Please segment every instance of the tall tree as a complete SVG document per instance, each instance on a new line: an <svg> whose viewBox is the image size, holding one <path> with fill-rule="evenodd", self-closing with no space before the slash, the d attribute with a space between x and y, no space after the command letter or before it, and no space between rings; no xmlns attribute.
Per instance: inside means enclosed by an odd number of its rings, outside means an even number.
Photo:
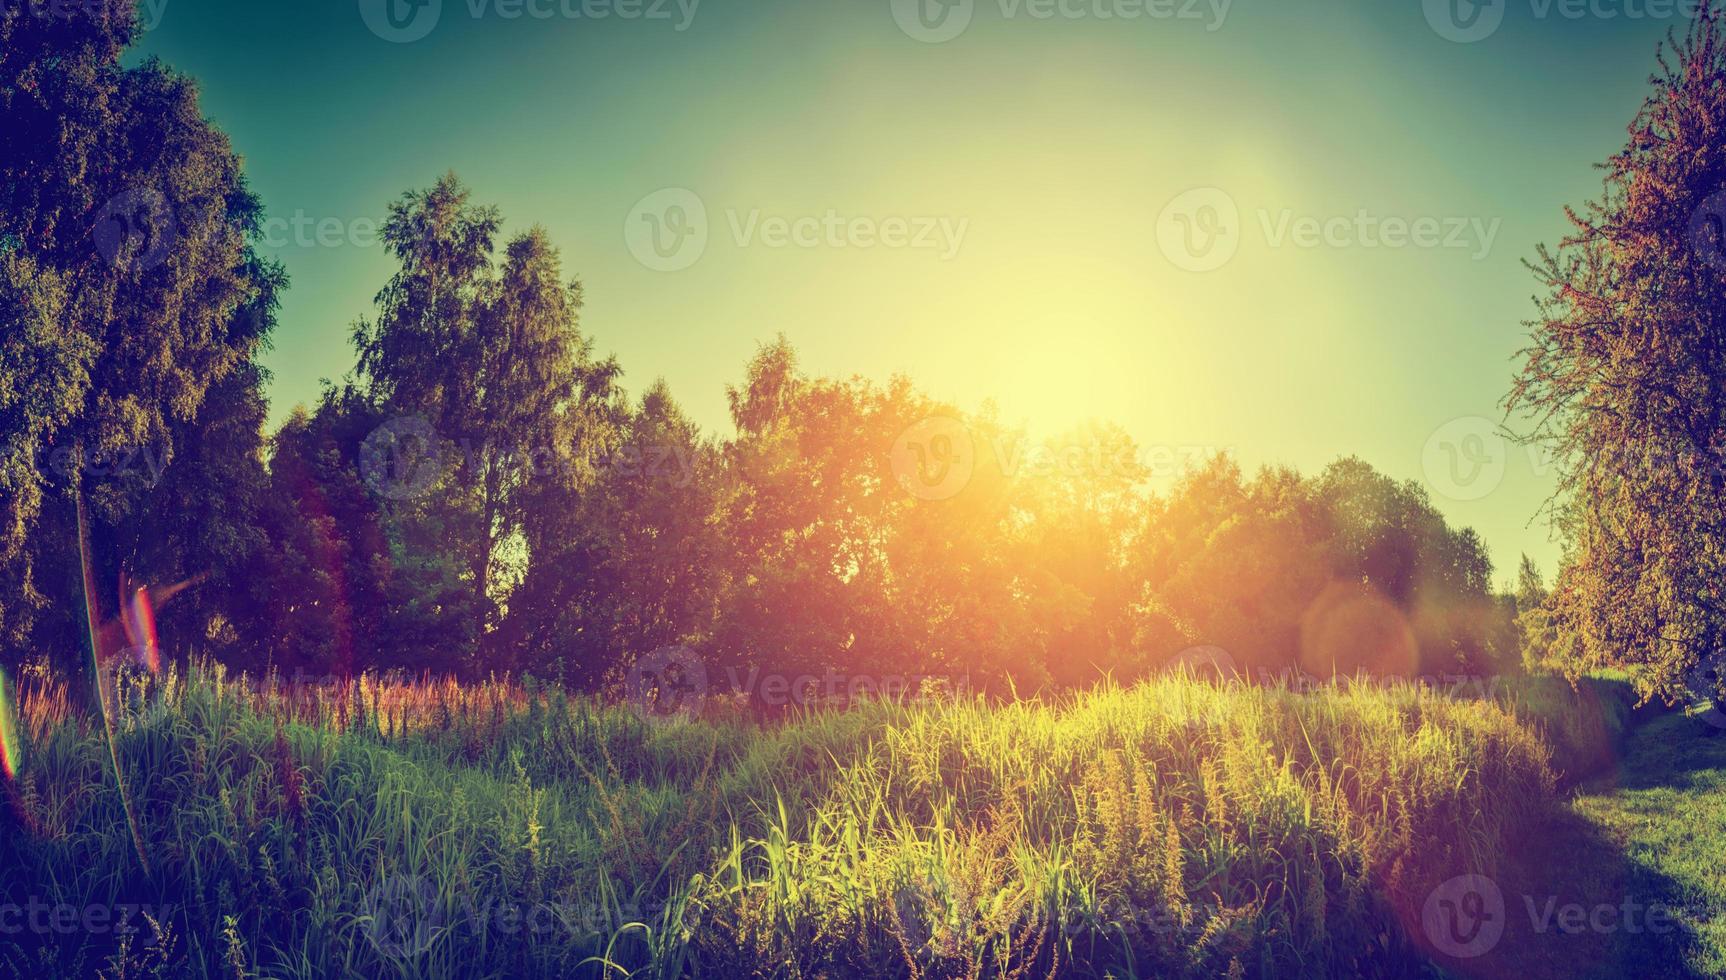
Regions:
<svg viewBox="0 0 1726 980"><path fill-rule="evenodd" d="M472 205L468 191L452 173L425 191L409 192L394 204L381 236L402 266L378 297L377 319L355 327L359 373L385 416L423 418L440 448L445 478L412 499L392 501L388 508L401 520L431 519L446 530L473 596L476 619L465 632L483 647L496 628L509 591L524 573L529 554L524 536L531 488L539 481L580 481L590 477L617 369L613 361L594 362L590 344L578 331L581 285L563 278L560 257L542 228L534 227L510 241L500 268L494 261L494 241L501 223L495 208Z"/></svg>
<svg viewBox="0 0 1726 980"><path fill-rule="evenodd" d="M1612 662L1634 666L1644 693L1677 700L1690 677L1726 644L1726 294L1726 56L1718 11L1710 3L1683 38L1660 53L1652 91L1629 128L1629 142L1604 164L1604 194L1581 211L1567 212L1574 229L1554 251L1542 247L1533 268L1545 289L1524 363L1506 404L1528 422L1529 438L1552 444L1560 473L1555 516L1569 538L1568 556L1555 584L1553 602L1562 645L1574 647L1573 667Z"/></svg>
<svg viewBox="0 0 1726 980"><path fill-rule="evenodd" d="M162 473L211 418L199 416L209 390L238 376L242 386L273 322L274 295L282 276L250 249L259 214L226 137L202 117L194 84L151 60L130 68L120 61L136 30L132 3L115 1L66 5L52 16L0 16L0 274L0 633L14 650L35 626L37 648L74 650L70 615L39 616L52 595L52 611L77 609L77 579L64 575L72 492L85 494L108 573L123 562L136 574L150 575L137 536L116 555L113 531L174 503L161 497ZM180 566L199 559L179 554L162 560Z"/></svg>
<svg viewBox="0 0 1726 980"><path fill-rule="evenodd" d="M880 580L876 527L886 495L876 492L878 472L872 453L892 440L890 434L883 440L876 417L877 394L864 382L810 378L799 369L794 349L782 337L758 350L742 383L726 390L737 435L724 450L737 489L726 497L724 515L725 565L729 571L709 659L723 666L746 665L793 674L845 667L856 655L856 644L878 640L882 632L857 620L879 604L870 601Z"/></svg>
<svg viewBox="0 0 1726 980"><path fill-rule="evenodd" d="M1489 592L1491 564L1473 531L1450 529L1417 484L1393 481L1358 459L1341 459L1310 479L1286 469L1265 469L1248 482L1230 457L1218 456L1186 475L1166 498L1148 501L1134 543L1134 577L1145 589L1145 605L1157 613L1149 622L1165 646L1152 655L1173 653L1168 644L1214 644L1228 651L1237 668L1253 674L1301 669L1322 675L1332 672L1441 673L1493 671L1512 653L1492 627L1503 618ZM1368 631L1383 641L1377 649L1359 638Z"/></svg>

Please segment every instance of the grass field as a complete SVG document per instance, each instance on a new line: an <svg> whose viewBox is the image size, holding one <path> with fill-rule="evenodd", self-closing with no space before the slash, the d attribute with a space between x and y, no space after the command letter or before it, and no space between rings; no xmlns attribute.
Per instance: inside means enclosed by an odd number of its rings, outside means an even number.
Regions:
<svg viewBox="0 0 1726 980"><path fill-rule="evenodd" d="M1621 754L1578 786L1575 794L1513 840L1498 881L1506 927L1500 939L1465 961L1447 961L1459 975L1484 978L1582 978L1600 980L1623 977L1709 978L1726 975L1726 857L1719 838L1726 821L1726 733L1680 713L1660 713L1629 729Z"/></svg>
<svg viewBox="0 0 1726 980"><path fill-rule="evenodd" d="M1620 848L1632 890L1652 894L1678 911L1679 927L1663 948L1670 953L1666 965L1672 975L1726 976L1726 842L1721 832L1726 826L1726 734L1681 717L1665 717L1647 726L1630 746L1616 785L1578 799L1575 809ZM1627 942L1620 952L1643 953Z"/></svg>
<svg viewBox="0 0 1726 980"><path fill-rule="evenodd" d="M27 687L21 700L21 758L0 819L0 908L37 906L42 924L0 935L0 968L23 975L70 976L713 976L1420 976L1438 972L1421 911L1435 884L1466 874L1507 875L1502 857L1564 810L1558 786L1610 764L1626 711L1615 687L1520 681L1492 700L1462 700L1403 684L1296 691L1169 678L1042 703L990 704L964 698L869 704L764 727L738 717L662 724L522 682L466 686L377 682L299 696L209 671L121 688L115 745L148 869L137 855L101 729L52 686ZM1635 825L1639 795L1600 805L1601 822ZM1701 854L1671 872L1719 897Z"/></svg>

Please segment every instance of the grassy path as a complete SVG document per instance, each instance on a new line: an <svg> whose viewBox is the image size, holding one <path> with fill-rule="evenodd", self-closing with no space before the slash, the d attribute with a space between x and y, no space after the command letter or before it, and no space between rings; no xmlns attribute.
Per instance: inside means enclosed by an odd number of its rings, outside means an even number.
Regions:
<svg viewBox="0 0 1726 980"><path fill-rule="evenodd" d="M1458 976L1488 978L1726 977L1726 732L1678 714L1665 714L1631 731L1614 772L1582 787L1566 810L1514 850L1519 863L1501 876L1504 934L1485 955L1446 964Z"/></svg>

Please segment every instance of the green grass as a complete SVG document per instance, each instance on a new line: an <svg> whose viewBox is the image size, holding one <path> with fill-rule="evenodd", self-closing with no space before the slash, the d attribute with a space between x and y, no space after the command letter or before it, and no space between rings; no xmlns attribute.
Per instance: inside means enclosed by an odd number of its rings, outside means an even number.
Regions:
<svg viewBox="0 0 1726 980"><path fill-rule="evenodd" d="M1625 977L1702 978L1726 976L1726 733L1685 714L1642 709L1632 719L1627 680L1594 678L1572 697L1581 717L1565 724L1554 714L1566 701L1561 690L1543 690L1534 697L1519 698L1513 686L1506 700L1522 710L1539 705L1542 715L1527 719L1534 729L1558 735L1610 729L1613 739L1584 751L1569 752L1576 771L1567 803L1509 838L1506 862L1495 879L1505 901L1506 927L1503 936L1486 954L1460 961L1439 959L1457 976L1609 980ZM1579 908L1568 929L1546 909ZM1597 705L1606 713L1606 725L1587 720Z"/></svg>
<svg viewBox="0 0 1726 980"><path fill-rule="evenodd" d="M99 731L50 689L25 696L22 765L0 812L0 903L155 904L170 940L157 946L91 933L0 938L0 968L25 975L318 976L1045 976L1414 976L1429 971L1417 910L1433 883L1465 871L1495 872L1512 839L1548 819L1556 802L1551 750L1517 711L1404 686L1298 692L1170 678L1043 703L989 704L975 700L866 705L762 728L741 719L653 725L628 712L524 685L376 685L293 705L220 677L194 673L127 696L117 746L152 870L136 858Z"/></svg>
<svg viewBox="0 0 1726 980"><path fill-rule="evenodd" d="M1651 966L1647 954L1659 952L1667 976L1726 977L1726 733L1680 715L1669 715L1640 730L1624 756L1617 787L1583 795L1576 802L1576 812L1600 830L1622 856L1627 892L1649 903L1657 902L1674 911L1677 929L1659 943L1619 942L1617 951L1628 965L1632 956Z"/></svg>

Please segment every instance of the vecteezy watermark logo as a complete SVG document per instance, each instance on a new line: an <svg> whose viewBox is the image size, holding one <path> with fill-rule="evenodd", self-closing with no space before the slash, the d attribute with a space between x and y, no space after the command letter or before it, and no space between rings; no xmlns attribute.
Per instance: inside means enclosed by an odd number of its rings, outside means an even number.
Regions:
<svg viewBox="0 0 1726 980"><path fill-rule="evenodd" d="M588 903L565 900L519 901L466 888L440 890L435 880L416 875L386 875L364 896L362 925L369 939L384 956L397 962L410 961L432 951L443 937L459 933L483 941L491 938L564 936L589 943L612 936L630 923L660 921L667 910L663 902L605 901Z"/></svg>
<svg viewBox="0 0 1726 980"><path fill-rule="evenodd" d="M367 215L349 219L331 216L315 217L300 208L290 216L270 216L258 225L257 240L264 248L275 250L348 247L372 248L380 245L379 230L383 222Z"/></svg>
<svg viewBox="0 0 1726 980"><path fill-rule="evenodd" d="M1377 213L1363 206L1352 213L1302 214L1291 208L1252 208L1252 220L1243 221L1234 197L1218 188L1208 187L1186 191L1168 203L1160 214L1155 228L1158 243L1165 256L1176 266L1189 271L1206 272L1223 266L1234 256L1249 229L1255 226L1266 248L1329 249L1466 250L1476 262L1489 256L1503 219L1478 216L1401 215Z"/></svg>
<svg viewBox="0 0 1726 980"><path fill-rule="evenodd" d="M1286 208L1274 213L1262 207L1257 213L1258 223L1267 245L1276 249L1287 243L1303 249L1332 248L1450 250L1470 250L1471 257L1478 261L1489 256L1502 222L1501 218L1484 219L1478 216L1423 216L1412 218L1376 214L1365 208L1358 209L1353 215L1298 215Z"/></svg>
<svg viewBox="0 0 1726 980"><path fill-rule="evenodd" d="M1086 19L1108 22L1163 21L1203 21L1207 32L1213 32L1222 27L1233 0L994 0L1002 20L1029 19L1039 21L1059 20L1068 22ZM889 0L894 20L907 36L924 43L939 43L954 39L970 25L974 10L974 0Z"/></svg>
<svg viewBox="0 0 1726 980"><path fill-rule="evenodd" d="M22 903L0 903L0 936L36 935L132 936L144 934L143 945L157 948L163 940L161 924L173 916L175 907L164 904L114 903L69 904L49 902L33 895Z"/></svg>
<svg viewBox="0 0 1726 980"><path fill-rule="evenodd" d="M426 952L446 927L445 916L434 884L418 875L385 875L366 895L363 906L367 921L365 933L372 944L387 957L395 959L412 959Z"/></svg>
<svg viewBox="0 0 1726 980"><path fill-rule="evenodd" d="M144 32L150 32L159 27L164 19L169 0L144 0L139 6L138 27Z"/></svg>
<svg viewBox="0 0 1726 980"><path fill-rule="evenodd" d="M892 16L902 32L912 39L925 43L941 43L957 37L968 27L974 13L974 0L890 0Z"/></svg>
<svg viewBox="0 0 1726 980"><path fill-rule="evenodd" d="M1429 485L1442 495L1457 501L1471 501L1481 499L1498 487L1503 478L1508 454L1506 441L1494 423L1483 417L1470 416L1455 419L1439 427L1429 437L1422 452L1422 467Z"/></svg>
<svg viewBox="0 0 1726 980"><path fill-rule="evenodd" d="M700 0L462 0L469 16L475 20L491 17L501 20L603 20L607 19L673 22L673 31L682 32L692 25ZM396 43L406 43L423 39L437 26L443 10L443 0L359 0L361 16L371 31L382 39Z"/></svg>
<svg viewBox="0 0 1726 980"><path fill-rule="evenodd" d="M1164 669L1170 673L1186 673L1202 679L1212 679L1225 683L1239 679L1240 675L1233 657L1223 648L1215 645L1199 645L1182 650L1169 660Z"/></svg>
<svg viewBox="0 0 1726 980"><path fill-rule="evenodd" d="M1691 247L1706 264L1718 271L1726 271L1726 188L1709 195L1692 213L1689 223L1688 230Z"/></svg>
<svg viewBox="0 0 1726 980"><path fill-rule="evenodd" d="M160 265L167 259L178 236L178 231L172 207L164 193L154 187L139 187L122 192L111 199L98 211L92 234L97 250L111 267L147 271Z"/></svg>
<svg viewBox="0 0 1726 980"><path fill-rule="evenodd" d="M1496 882L1484 875L1468 874L1451 878L1437 886L1427 897L1422 910L1422 928L1427 939L1441 952L1454 958L1463 959L1478 957L1492 950L1501 939L1506 925L1506 912L1503 894Z"/></svg>
<svg viewBox="0 0 1726 980"><path fill-rule="evenodd" d="M149 488L159 486L168 463L165 452L158 447L145 444L82 456L75 447L62 445L55 448L48 459L51 471L69 482L81 478L85 480L106 479L118 480L136 478L143 480Z"/></svg>
<svg viewBox="0 0 1726 980"><path fill-rule="evenodd" d="M363 480L375 493L392 500L406 500L422 496L436 484L442 472L440 440L428 420L418 416L404 416L387 421L369 433L360 446L359 463Z"/></svg>
<svg viewBox="0 0 1726 980"><path fill-rule="evenodd" d="M831 208L820 214L784 215L762 215L760 209L752 209L745 213L733 208L726 211L727 222L737 247L748 247L758 242L766 248L875 248L925 250L937 250L942 261L953 258L961 248L970 219L931 215L877 217L868 215L845 215Z"/></svg>
<svg viewBox="0 0 1726 980"><path fill-rule="evenodd" d="M736 247L919 250L936 252L943 261L955 257L963 242L970 220L940 215L891 215L843 214L831 207L820 213L790 214L764 214L761 208L726 208L723 223ZM708 210L702 198L686 188L665 188L639 200L626 216L623 229L625 244L638 261L652 270L669 272L688 268L702 257L710 238Z"/></svg>
<svg viewBox="0 0 1726 980"><path fill-rule="evenodd" d="M1712 0L1528 0L1528 14L1534 21L1544 21L1554 16L1571 21L1590 19L1605 21L1620 20L1694 20ZM1501 28L1510 0L1422 0L1428 24L1441 38L1458 43L1473 43L1490 37Z"/></svg>
<svg viewBox="0 0 1726 980"><path fill-rule="evenodd" d="M1442 38L1457 43L1471 43L1486 39L1498 30L1504 18L1507 0L1423 0L1423 8L1428 25Z"/></svg>
<svg viewBox="0 0 1726 980"><path fill-rule="evenodd" d="M907 493L923 499L943 500L961 493L972 480L978 460L986 456L993 464L990 472L1007 481L1100 481L1106 483L1128 483L1173 477L1191 469L1195 463L1230 448L1212 445L1136 444L1131 438L1080 433L1052 439L1034 439L1021 432L990 429L978 434L957 418L933 414L905 428L888 449L888 461L894 478Z"/></svg>
<svg viewBox="0 0 1726 980"><path fill-rule="evenodd" d="M1721 705L1726 696L1726 652L1718 650L1699 658L1698 662L1685 674L1686 687L1692 699L1693 713L1711 727L1726 729L1726 711L1722 711Z"/></svg>
<svg viewBox="0 0 1726 980"><path fill-rule="evenodd" d="M625 677L625 694L636 715L652 723L679 721L694 717L710 699L719 699L733 706L748 705L767 710L824 705L839 706L870 700L942 699L964 695L971 689L968 675L887 673L848 673L830 667L798 672L764 670L757 666L732 665L711 670L699 653L681 644L655 650L632 664Z"/></svg>
<svg viewBox="0 0 1726 980"><path fill-rule="evenodd" d="M632 707L640 717L650 721L661 722L688 718L698 711L708 692L708 677L705 662L696 652L685 646L675 645L659 649L637 660L631 667L626 678L626 695Z"/></svg>
<svg viewBox="0 0 1726 980"><path fill-rule="evenodd" d="M1208 272L1221 267L1233 257L1240 244L1241 226L1238 206L1229 194L1215 187L1204 187L1186 191L1170 201L1159 216L1156 225L1157 240L1162 253L1177 267L1193 272Z"/></svg>
<svg viewBox="0 0 1726 980"><path fill-rule="evenodd" d="M925 500L945 500L957 495L967 486L973 474L976 460L975 446L967 427L955 417L937 415L923 419L904 430L895 441L890 452L890 466L899 484L907 493Z"/></svg>
<svg viewBox="0 0 1726 980"><path fill-rule="evenodd" d="M1438 952L1455 959L1473 959L1490 953L1502 940L1511 912L1499 885L1487 876L1467 873L1444 881L1429 893L1421 911L1423 936ZM1656 901L1647 902L1627 893L1618 903L1562 903L1557 895L1538 896L1524 893L1518 897L1527 916L1529 933L1542 936L1556 931L1565 935L1670 934L1680 928L1686 917L1686 910Z"/></svg>
<svg viewBox="0 0 1726 980"><path fill-rule="evenodd" d="M702 199L690 189L673 187L658 190L640 199L631 209L624 223L624 241L636 259L649 269L664 272L679 271L693 265L705 253L709 232L706 207Z"/></svg>
<svg viewBox="0 0 1726 980"><path fill-rule="evenodd" d="M442 14L443 0L358 0L361 17L369 29L381 39L394 43L407 43L423 39L437 26Z"/></svg>

